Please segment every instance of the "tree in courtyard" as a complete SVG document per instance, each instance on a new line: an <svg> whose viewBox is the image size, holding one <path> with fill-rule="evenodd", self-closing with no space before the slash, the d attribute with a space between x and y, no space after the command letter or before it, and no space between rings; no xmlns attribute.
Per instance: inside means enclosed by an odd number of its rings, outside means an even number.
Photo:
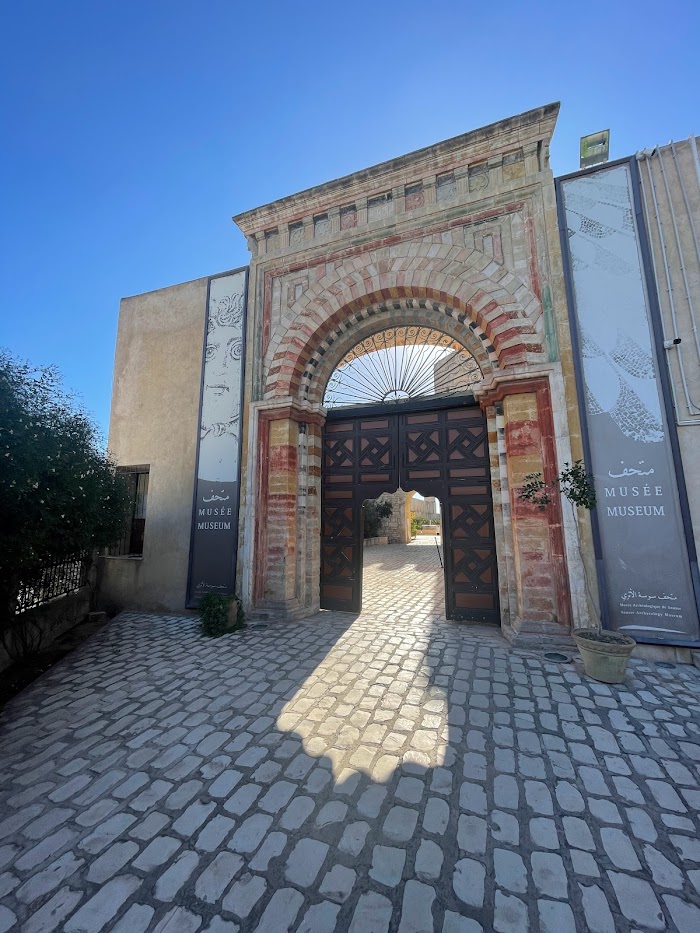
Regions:
<svg viewBox="0 0 700 933"><path fill-rule="evenodd" d="M22 587L33 584L45 566L115 543L123 533L128 512L128 486L106 454L102 451L96 426L63 389L56 368L37 369L12 358L6 351L0 351L0 642L11 655L38 648L38 639L29 640L18 601Z"/></svg>

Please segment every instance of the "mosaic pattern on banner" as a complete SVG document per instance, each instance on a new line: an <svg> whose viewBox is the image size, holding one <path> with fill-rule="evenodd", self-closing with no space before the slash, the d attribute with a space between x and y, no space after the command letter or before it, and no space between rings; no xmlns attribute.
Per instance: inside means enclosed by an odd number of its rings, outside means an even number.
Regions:
<svg viewBox="0 0 700 933"><path fill-rule="evenodd" d="M196 605L204 593L233 594L235 585L240 462L240 446L245 305L246 269L210 279L208 306L195 496L188 596L188 606Z"/></svg>
<svg viewBox="0 0 700 933"><path fill-rule="evenodd" d="M698 617L680 508L678 490L663 402L634 210L630 167L625 164L562 181L561 188L565 212L575 313L579 336L579 360L585 388L585 406L597 500L597 511L607 588L610 627L638 637L670 642L698 639Z"/></svg>

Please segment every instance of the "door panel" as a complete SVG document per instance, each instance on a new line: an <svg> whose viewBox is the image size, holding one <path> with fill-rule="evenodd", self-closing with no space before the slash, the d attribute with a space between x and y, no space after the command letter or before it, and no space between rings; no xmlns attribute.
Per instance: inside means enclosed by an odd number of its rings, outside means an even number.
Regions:
<svg viewBox="0 0 700 933"><path fill-rule="evenodd" d="M398 486L398 449L396 420L394 416L375 418L352 418L345 421L328 421L324 430L322 450L322 518L321 541L321 608L359 613L362 600L362 501L374 498L384 492L393 492Z"/></svg>
<svg viewBox="0 0 700 933"><path fill-rule="evenodd" d="M448 619L500 622L497 571L486 420L477 406L454 409L396 414L368 418L359 416L327 423L324 431L322 463L322 513L321 608L360 612L362 599L362 502L398 488L440 498L443 511L446 611Z"/></svg>
<svg viewBox="0 0 700 933"><path fill-rule="evenodd" d="M418 490L422 495L438 495L443 511L443 547L445 562L446 612L448 619L499 623L500 619L488 441L486 421L481 409L475 407L400 415L399 440L401 452L401 483L404 490Z"/></svg>

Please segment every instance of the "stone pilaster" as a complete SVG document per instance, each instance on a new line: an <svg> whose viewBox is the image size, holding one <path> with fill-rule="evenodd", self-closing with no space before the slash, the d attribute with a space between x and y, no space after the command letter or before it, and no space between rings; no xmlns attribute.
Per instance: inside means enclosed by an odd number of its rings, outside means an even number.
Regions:
<svg viewBox="0 0 700 933"><path fill-rule="evenodd" d="M556 495L544 510L518 497L529 473L540 473L546 482L551 482L558 473L549 383L546 378L530 378L502 384L488 396L488 404L500 400L502 407L502 442L505 454L502 475L507 485L508 509L504 508L506 548L512 558L504 569L507 575L506 594L510 609L510 637L518 642L539 636L568 636L571 628L571 612L564 544L560 498Z"/></svg>

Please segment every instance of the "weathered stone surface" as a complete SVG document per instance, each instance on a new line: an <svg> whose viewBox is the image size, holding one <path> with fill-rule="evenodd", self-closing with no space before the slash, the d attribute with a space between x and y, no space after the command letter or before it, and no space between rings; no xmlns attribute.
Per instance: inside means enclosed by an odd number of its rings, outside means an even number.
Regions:
<svg viewBox="0 0 700 933"><path fill-rule="evenodd" d="M700 882L697 810L662 806L647 782L673 783L680 798L698 780L697 763L666 725L675 723L690 735L696 712L700 672L679 666L669 671L632 660L633 683L599 692L571 666L549 667L537 657L515 653L492 633L416 621L377 625L363 615L351 623L330 613L323 622L251 630L221 657L213 641L200 639L191 621L124 615L54 670L41 693L32 688L16 699L0 727L0 805L6 834L0 845L0 919L26 933L116 929L117 933L151 933L167 922L176 931L296 930L428 930L450 933L512 932L520 929L613 933L617 921L631 930L695 929ZM367 747L366 730L374 723L387 732L436 731L442 744L435 765L409 746L382 783L348 764L355 747L336 748L317 732L327 714L358 729L357 747ZM106 763L117 747L91 754L108 740L98 735L88 748L74 733L99 704L105 730L120 720L117 690L136 712L164 699L144 720L137 760ZM167 777L144 753L160 747L154 738L192 717L200 742L225 730L233 736L210 760L190 761L179 777ZM98 821L86 826L65 813L75 798L116 769L124 775L85 806ZM604 774L608 796L593 794L579 775L581 752L576 743L602 758L582 766ZM585 743L589 724L610 733L620 749L613 754ZM252 776L267 759L296 769L263 785ZM625 777L642 796L644 806L614 796L614 777ZM541 754L522 754L523 735L541 723ZM260 752L241 765L225 747L246 732L245 750ZM464 726L434 724L454 702L466 711ZM129 725L112 730L108 739L125 751L134 734ZM49 758L51 781L35 758L54 744L59 730L62 738ZM65 798L61 789L85 772L92 780ZM381 704L387 694L402 698L396 709ZM635 718L632 709L649 710L652 720ZM655 762L665 777L650 777L651 766ZM486 779L474 779L482 763L485 758ZM614 701L614 707L594 703L594 697ZM221 781L235 767L240 779ZM188 744L190 733L167 748ZM627 709L624 722L611 714Z"/></svg>

